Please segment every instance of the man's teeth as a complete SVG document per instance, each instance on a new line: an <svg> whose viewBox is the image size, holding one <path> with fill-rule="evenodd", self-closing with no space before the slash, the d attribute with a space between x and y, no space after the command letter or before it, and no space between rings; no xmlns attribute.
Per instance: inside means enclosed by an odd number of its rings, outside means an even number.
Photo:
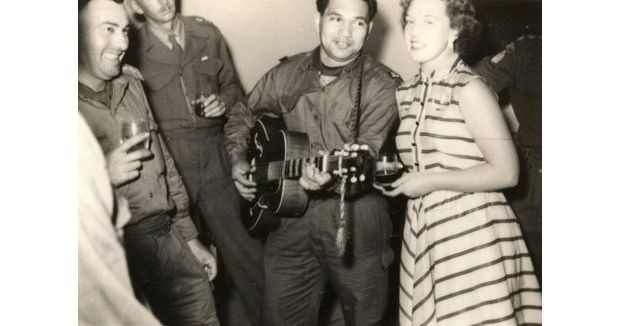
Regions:
<svg viewBox="0 0 620 326"><path fill-rule="evenodd" d="M108 59L113 60L119 61L120 59L120 54L105 53L104 56L104 57Z"/></svg>

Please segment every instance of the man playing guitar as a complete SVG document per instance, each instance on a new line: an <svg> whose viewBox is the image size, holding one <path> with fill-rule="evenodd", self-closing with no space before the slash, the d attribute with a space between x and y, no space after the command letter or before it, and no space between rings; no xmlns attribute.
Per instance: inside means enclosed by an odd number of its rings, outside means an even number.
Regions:
<svg viewBox="0 0 620 326"><path fill-rule="evenodd" d="M239 193L247 200L253 200L256 195L256 183L249 178L254 171L249 164L247 154L250 132L259 116L269 115L281 117L287 130L307 134L310 155L317 156L355 142L367 145L371 154L377 154L398 116L394 94L401 79L388 68L361 52L372 26L372 21L377 9L376 0L317 0L316 26L320 37L320 46L312 51L301 53L284 60L263 77L244 101L240 101L229 110L225 128L227 150L232 167L232 175ZM265 312L267 325L316 325L323 291L327 281L332 284L336 292L347 325L363 324L367 325L380 324L386 309L388 290L388 268L394 256L389 244L392 227L386 200L376 193L369 193L346 203L346 211L350 218L345 231L349 236L344 257L335 244L341 226L339 184L329 173L319 170L315 164L305 164L299 183L310 197L307 209L301 217L283 216L280 227L269 234L265 247Z"/></svg>

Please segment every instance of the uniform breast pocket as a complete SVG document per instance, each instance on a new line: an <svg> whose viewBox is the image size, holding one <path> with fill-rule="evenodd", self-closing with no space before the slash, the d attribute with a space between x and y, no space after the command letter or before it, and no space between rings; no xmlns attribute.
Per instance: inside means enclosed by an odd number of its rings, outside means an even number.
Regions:
<svg viewBox="0 0 620 326"><path fill-rule="evenodd" d="M207 95L214 93L219 93L219 84L218 75L223 66L222 62L217 58L213 57L199 62L195 65L195 69L197 76L199 80L199 86L203 92Z"/></svg>
<svg viewBox="0 0 620 326"><path fill-rule="evenodd" d="M167 85L172 82L177 74L177 69L171 66L161 65L157 67L152 67L148 66L142 69L142 73L144 78L144 83L147 89L154 91L159 91Z"/></svg>
<svg viewBox="0 0 620 326"><path fill-rule="evenodd" d="M211 76L216 76L219 72L221 69L223 65L221 61L217 58L213 57L214 58L210 58L203 60L199 61L196 65L196 70L201 74Z"/></svg>

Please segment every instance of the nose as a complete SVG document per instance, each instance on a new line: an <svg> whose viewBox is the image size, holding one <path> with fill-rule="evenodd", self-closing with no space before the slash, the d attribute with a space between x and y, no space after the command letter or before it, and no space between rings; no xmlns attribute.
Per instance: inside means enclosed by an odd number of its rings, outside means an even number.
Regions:
<svg viewBox="0 0 620 326"><path fill-rule="evenodd" d="M128 37L126 34L121 31L119 31L115 34L114 41L114 45L121 51L125 51L128 47L129 42Z"/></svg>
<svg viewBox="0 0 620 326"><path fill-rule="evenodd" d="M352 28L351 24L343 24L340 30L341 34L342 35L348 37L352 35Z"/></svg>
<svg viewBox="0 0 620 326"><path fill-rule="evenodd" d="M419 33L419 28L417 24L413 23L409 25L408 25L406 29L409 35L410 34L412 36L417 36Z"/></svg>
<svg viewBox="0 0 620 326"><path fill-rule="evenodd" d="M160 5L163 7L167 8L171 8L174 2L173 1L175 0L159 0Z"/></svg>

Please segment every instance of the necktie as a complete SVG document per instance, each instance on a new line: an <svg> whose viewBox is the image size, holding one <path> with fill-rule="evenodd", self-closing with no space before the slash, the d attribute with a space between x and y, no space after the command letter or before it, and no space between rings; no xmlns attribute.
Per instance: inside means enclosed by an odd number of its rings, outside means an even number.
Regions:
<svg viewBox="0 0 620 326"><path fill-rule="evenodd" d="M177 42L176 35L172 33L168 35L168 39L169 41L172 45L172 50L173 54L177 59L179 63L182 62L183 58L183 50L179 43Z"/></svg>

